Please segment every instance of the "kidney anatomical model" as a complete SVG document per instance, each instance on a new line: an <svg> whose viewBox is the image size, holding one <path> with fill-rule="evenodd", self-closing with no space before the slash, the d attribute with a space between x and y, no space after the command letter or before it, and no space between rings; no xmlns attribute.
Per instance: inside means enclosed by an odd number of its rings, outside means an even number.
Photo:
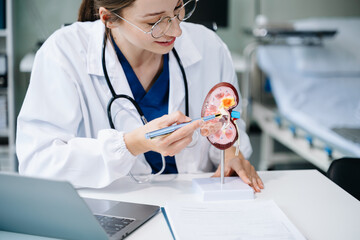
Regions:
<svg viewBox="0 0 360 240"><path fill-rule="evenodd" d="M237 92L234 86L229 83L223 82L217 84L210 90L205 99L203 105L201 113L202 117L214 114L222 113L221 118L216 118L207 122L202 128L201 131L202 135L207 135L207 138L210 142L213 145L217 148L223 150L228 148L232 146L238 138L238 134L237 127L232 116L232 111L238 104L239 97Z"/></svg>

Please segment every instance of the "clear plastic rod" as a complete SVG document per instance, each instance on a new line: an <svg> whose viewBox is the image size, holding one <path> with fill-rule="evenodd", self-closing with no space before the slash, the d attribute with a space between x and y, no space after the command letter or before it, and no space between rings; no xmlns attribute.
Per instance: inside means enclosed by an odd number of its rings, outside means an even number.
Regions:
<svg viewBox="0 0 360 240"><path fill-rule="evenodd" d="M220 168L221 172L221 184L224 184L224 168L225 154L225 150L222 150L221 157L221 161L220 165L221 169Z"/></svg>

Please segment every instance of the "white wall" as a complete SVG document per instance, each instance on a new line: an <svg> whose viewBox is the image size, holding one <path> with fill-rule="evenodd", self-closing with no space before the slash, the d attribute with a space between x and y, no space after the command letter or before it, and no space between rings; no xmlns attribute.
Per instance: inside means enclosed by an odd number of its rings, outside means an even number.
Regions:
<svg viewBox="0 0 360 240"><path fill-rule="evenodd" d="M14 42L15 50L14 48L15 62L15 103L16 107L15 111L16 115L20 109L27 87L27 82L26 80L27 76L19 72L19 68L20 60L29 52L36 50L38 41L43 41L64 23L70 23L76 21L78 9L82 0L14 0L13 7L14 15L13 19L14 23Z"/></svg>

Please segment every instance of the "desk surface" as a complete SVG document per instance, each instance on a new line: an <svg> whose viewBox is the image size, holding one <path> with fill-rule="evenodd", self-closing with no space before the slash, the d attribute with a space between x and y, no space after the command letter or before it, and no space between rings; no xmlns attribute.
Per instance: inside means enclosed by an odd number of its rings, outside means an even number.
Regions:
<svg viewBox="0 0 360 240"><path fill-rule="evenodd" d="M323 175L315 170L300 170L296 171L268 171L259 173L265 185L265 189L261 193L257 193L254 201L268 200L272 198L281 209L306 238L314 240L333 239L360 239L360 202L329 180ZM194 178L207 177L211 174L203 174L183 175L179 175L165 175L158 177L156 182L141 185L133 182L130 178L125 180L115 182L105 189L95 190L83 189L79 190L80 196L85 197L125 201L158 205L163 206L172 201L185 200L190 200L201 201L199 196L194 191L191 180ZM158 239L172 239L172 238L162 214L158 214L147 223L128 237L129 240L134 239L147 239L150 234ZM171 181L164 181L167 179L174 179Z"/></svg>

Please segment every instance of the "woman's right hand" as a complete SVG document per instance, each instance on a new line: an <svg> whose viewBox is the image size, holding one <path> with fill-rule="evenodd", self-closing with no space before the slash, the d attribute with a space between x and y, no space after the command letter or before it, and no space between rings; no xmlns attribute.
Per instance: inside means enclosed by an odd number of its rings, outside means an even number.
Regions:
<svg viewBox="0 0 360 240"><path fill-rule="evenodd" d="M147 124L128 133L124 134L125 143L129 151L135 156L141 154L145 152L152 151L158 152L165 156L174 156L191 143L193 134L196 129L202 126L203 122L202 120L198 120L179 129L169 135L157 137L153 139L145 139L145 133L146 133L176 124L188 122L192 120L179 111L158 118L151 121Z"/></svg>

